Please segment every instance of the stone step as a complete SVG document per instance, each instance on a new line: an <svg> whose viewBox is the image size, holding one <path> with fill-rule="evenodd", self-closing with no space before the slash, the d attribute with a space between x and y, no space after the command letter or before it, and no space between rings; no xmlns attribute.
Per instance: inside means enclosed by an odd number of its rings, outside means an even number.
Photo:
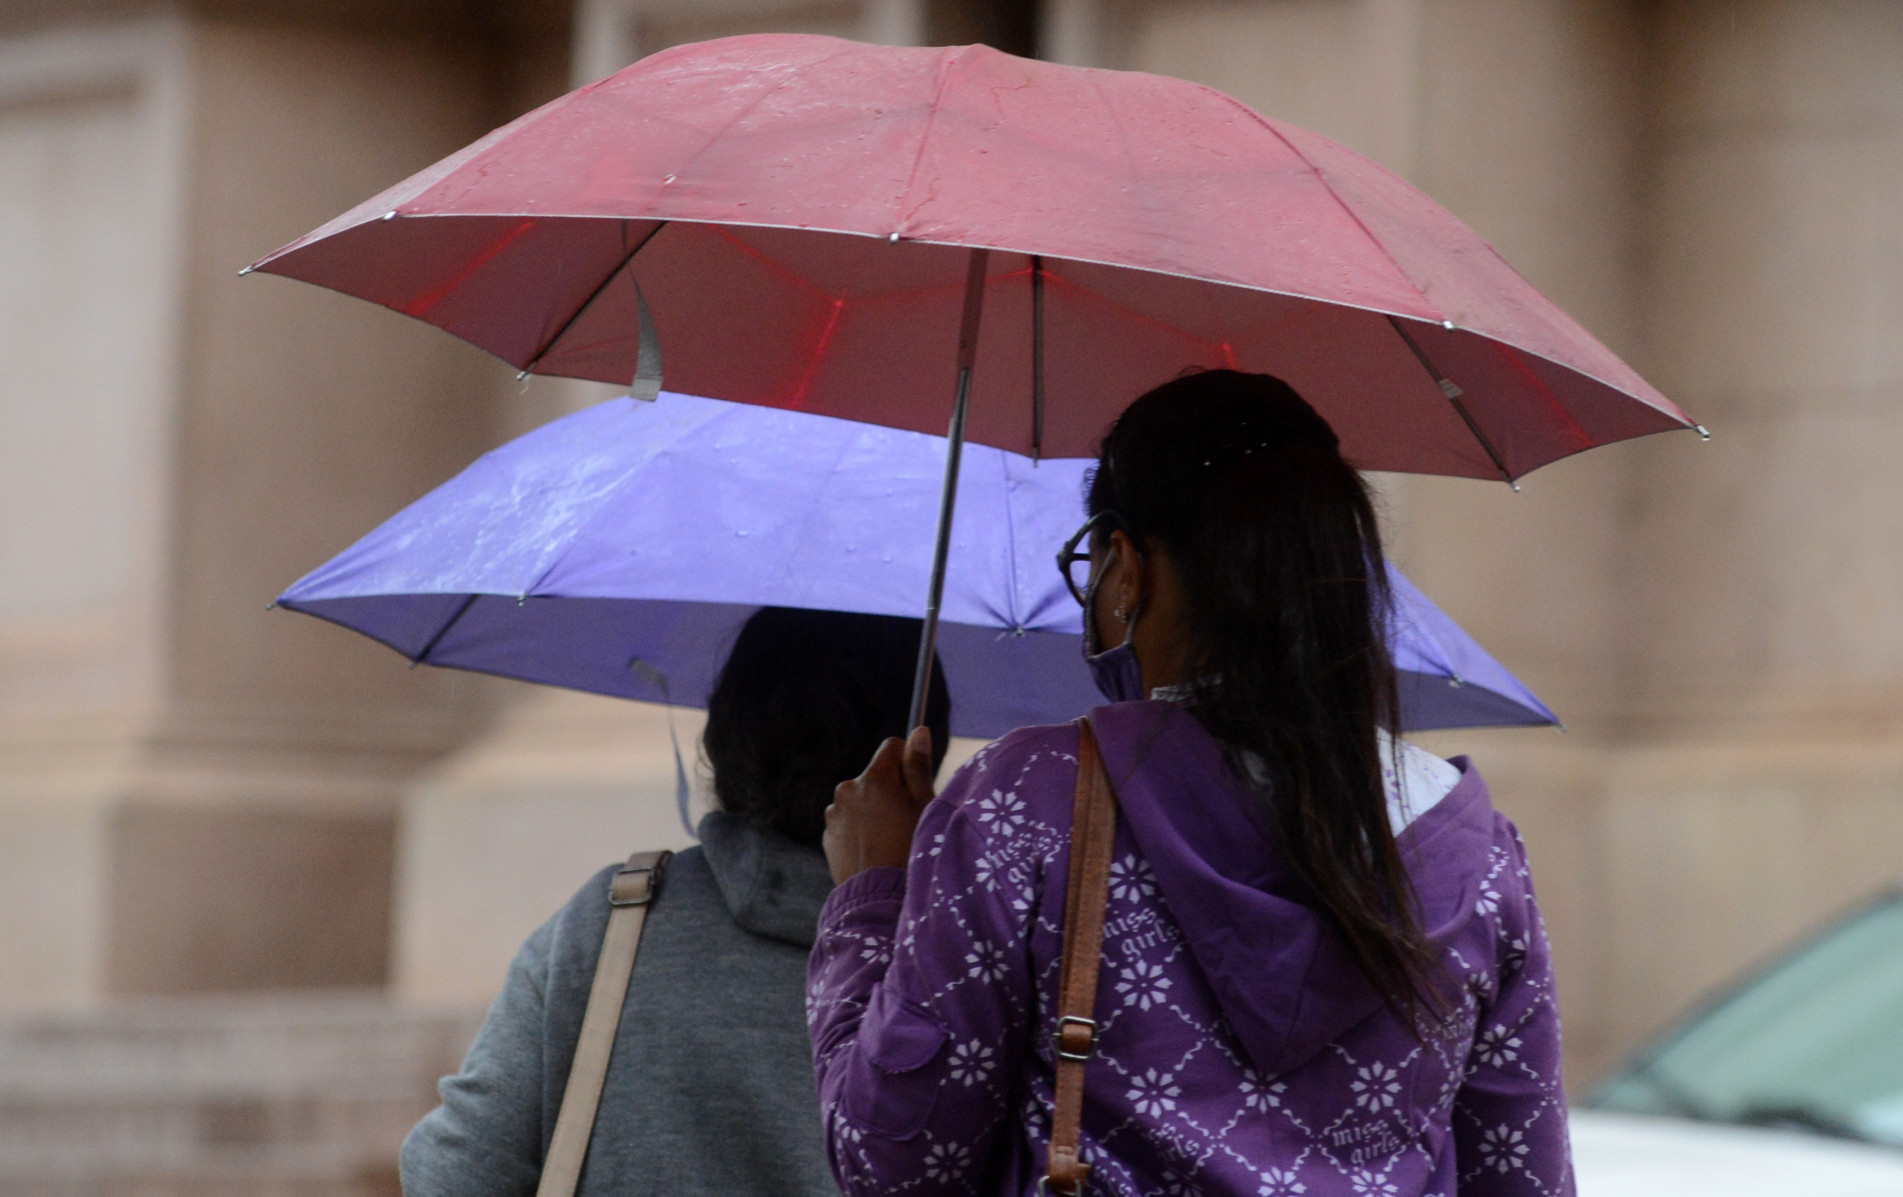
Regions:
<svg viewBox="0 0 1903 1197"><path fill-rule="evenodd" d="M90 1164L66 1168L0 1172L0 1197L401 1197L401 1187L393 1154L388 1159L307 1161L283 1158L275 1153L263 1158L204 1161L184 1168L162 1163L113 1168Z"/></svg>
<svg viewBox="0 0 1903 1197"><path fill-rule="evenodd" d="M343 992L181 998L135 1002L83 1014L0 1019L0 1196L47 1195L295 1194L299 1197L376 1197L396 1193L395 1154L404 1134L434 1103L434 1081L455 1067L481 1016L473 1013L421 1013L395 1007L379 994Z"/></svg>

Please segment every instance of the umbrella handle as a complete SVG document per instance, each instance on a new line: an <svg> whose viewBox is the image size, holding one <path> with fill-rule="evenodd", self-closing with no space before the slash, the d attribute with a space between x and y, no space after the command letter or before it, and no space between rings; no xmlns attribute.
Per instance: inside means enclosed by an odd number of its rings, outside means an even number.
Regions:
<svg viewBox="0 0 1903 1197"><path fill-rule="evenodd" d="M906 732L924 724L931 678L966 425L971 382L987 274L988 250L980 248L970 250L958 349L956 395L949 428L946 461L936 533L933 563Z"/></svg>

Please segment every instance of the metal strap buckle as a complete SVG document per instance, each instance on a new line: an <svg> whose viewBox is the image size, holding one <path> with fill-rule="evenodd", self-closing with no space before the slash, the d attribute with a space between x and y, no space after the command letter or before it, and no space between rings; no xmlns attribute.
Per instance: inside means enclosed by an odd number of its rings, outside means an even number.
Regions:
<svg viewBox="0 0 1903 1197"><path fill-rule="evenodd" d="M611 885L610 903L611 907L643 906L651 902L658 888L660 869L658 865L632 868L624 867L617 872ZM638 892L624 894L622 878L635 876L639 874L648 874L646 884L639 887ZM630 889L635 888L630 882Z"/></svg>
<svg viewBox="0 0 1903 1197"><path fill-rule="evenodd" d="M1050 1197L1055 1194L1061 1197L1081 1197L1083 1190L1083 1184L1075 1184L1068 1191L1060 1189L1053 1188L1049 1175L1045 1174L1038 1177L1035 1191L1041 1197Z"/></svg>
<svg viewBox="0 0 1903 1197"><path fill-rule="evenodd" d="M1059 1018L1052 1037L1053 1049L1057 1059L1073 1061L1086 1061L1094 1055L1095 1043L1098 1027L1094 1020L1085 1017L1065 1015ZM1064 1033L1070 1023L1083 1027L1089 1035L1089 1040L1083 1052L1079 1053L1067 1052L1064 1048Z"/></svg>

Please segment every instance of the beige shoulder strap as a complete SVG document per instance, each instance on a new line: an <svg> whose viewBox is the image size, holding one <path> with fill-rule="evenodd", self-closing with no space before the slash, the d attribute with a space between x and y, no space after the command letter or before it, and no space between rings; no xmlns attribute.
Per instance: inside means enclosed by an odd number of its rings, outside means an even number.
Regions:
<svg viewBox="0 0 1903 1197"><path fill-rule="evenodd" d="M1080 1159L1081 1113L1086 1064L1095 1051L1097 1027L1094 1017L1117 814L1115 798L1089 720L1078 720L1080 735L1064 926L1057 1029L1055 1035L1055 1095L1047 1174L1040 1182L1040 1190L1078 1197L1091 1168Z"/></svg>
<svg viewBox="0 0 1903 1197"><path fill-rule="evenodd" d="M560 1110L537 1190L537 1197L572 1197L579 1183L649 904L657 896L671 852L636 852L613 877L610 896L611 909Z"/></svg>

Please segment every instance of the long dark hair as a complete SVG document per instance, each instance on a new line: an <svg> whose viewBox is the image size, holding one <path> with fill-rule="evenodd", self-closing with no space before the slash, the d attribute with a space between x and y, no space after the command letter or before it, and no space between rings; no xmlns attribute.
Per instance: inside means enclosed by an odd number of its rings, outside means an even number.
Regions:
<svg viewBox="0 0 1903 1197"><path fill-rule="evenodd" d="M860 774L885 738L904 734L921 625L918 619L790 608L762 608L742 628L708 700L708 716L702 742L719 807L802 845L818 846L824 830L824 812L839 782ZM948 746L950 702L941 667L934 667L925 720L933 735L934 768L941 764Z"/></svg>
<svg viewBox="0 0 1903 1197"><path fill-rule="evenodd" d="M1396 681L1384 633L1390 597L1376 514L1361 476L1343 460L1330 425L1284 381L1267 375L1214 370L1187 375L1143 394L1120 416L1105 438L1086 496L1091 515L1111 510L1143 553L1163 549L1179 571L1189 614L1193 676L1202 679L1190 710L1227 749L1243 777L1254 775L1297 871L1363 971L1394 1012L1418 1032L1437 1010L1436 957L1420 927L1417 904L1389 822L1378 729L1398 728Z"/></svg>

